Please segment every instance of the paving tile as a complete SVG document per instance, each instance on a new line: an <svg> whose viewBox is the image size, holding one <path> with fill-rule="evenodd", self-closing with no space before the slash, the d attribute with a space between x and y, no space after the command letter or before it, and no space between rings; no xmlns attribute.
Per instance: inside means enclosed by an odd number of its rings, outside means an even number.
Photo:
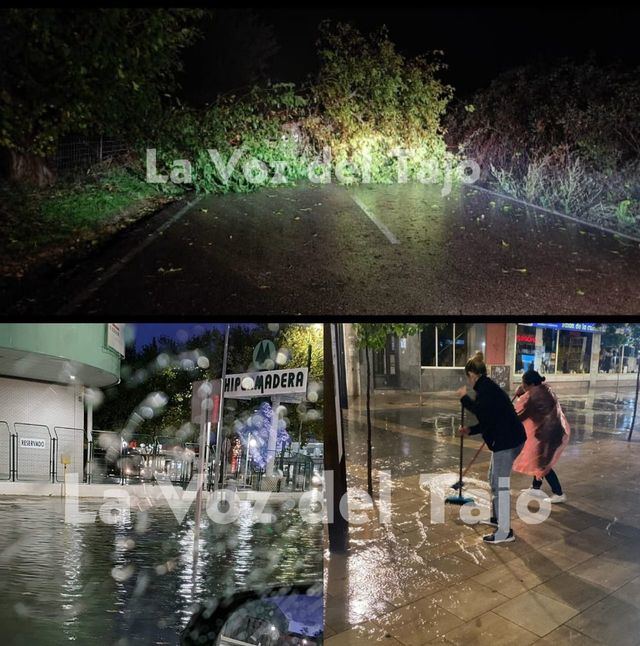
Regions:
<svg viewBox="0 0 640 646"><path fill-rule="evenodd" d="M573 629L563 625L549 633L544 637L535 642L534 646L558 646L558 644L568 644L571 646L596 646L600 643Z"/></svg>
<svg viewBox="0 0 640 646"><path fill-rule="evenodd" d="M439 606L466 622L478 616L507 601L507 597L501 594L473 581L464 581L439 591L431 597Z"/></svg>
<svg viewBox="0 0 640 646"><path fill-rule="evenodd" d="M524 573L517 569L511 568L507 564L495 567L481 574L475 576L470 580L490 588L490 589L510 598L516 597L529 589L539 585L542 581L537 577L533 576L529 573Z"/></svg>
<svg viewBox="0 0 640 646"><path fill-rule="evenodd" d="M637 607L613 596L609 596L591 606L581 613L567 622L568 626L575 629L584 634L607 645L624 646L636 646L640 641L640 614Z"/></svg>
<svg viewBox="0 0 640 646"><path fill-rule="evenodd" d="M326 639L324 642L327 646L369 646L369 644L381 642L388 646L402 646L400 642L393 638L388 632L372 622L366 622L347 631L339 633Z"/></svg>
<svg viewBox="0 0 640 646"><path fill-rule="evenodd" d="M474 564L486 569L501 565L510 562L518 556L515 552L494 547L481 541L468 546L463 547L460 551L455 552L454 555L469 561Z"/></svg>
<svg viewBox="0 0 640 646"><path fill-rule="evenodd" d="M331 627L336 634L347 630L351 628L355 625L363 623L371 618L375 612L375 607L367 607L364 614L357 612L356 607L347 600L340 598L335 598L330 595L326 595L325 602L325 625ZM388 607L383 610L388 612Z"/></svg>
<svg viewBox="0 0 640 646"><path fill-rule="evenodd" d="M434 639L442 636L449 631L463 623L461 619L437 605L431 598L426 598L414 603L409 604L381 617L377 617L374 621L404 645L409 646L421 646Z"/></svg>
<svg viewBox="0 0 640 646"><path fill-rule="evenodd" d="M511 621L541 637L547 634L561 625L577 614L577 610L568 605L544 595L529 591L518 596L493 609L495 613Z"/></svg>
<svg viewBox="0 0 640 646"><path fill-rule="evenodd" d="M612 596L634 606L640 610L640 577L638 577L619 588L614 592Z"/></svg>
<svg viewBox="0 0 640 646"><path fill-rule="evenodd" d="M604 587L588 581L569 572L565 572L533 588L533 592L545 595L562 602L578 610L583 610L608 595L611 591Z"/></svg>
<svg viewBox="0 0 640 646"><path fill-rule="evenodd" d="M570 569L572 566L590 559L594 556L593 552L588 550L587 548L567 543L565 540L560 540L541 547L539 553L558 565L563 569Z"/></svg>
<svg viewBox="0 0 640 646"><path fill-rule="evenodd" d="M520 646L526 646L536 641L538 637L533 633L491 612L489 612L466 623L461 627L445 634L445 640L457 646L512 646L516 644Z"/></svg>
<svg viewBox="0 0 640 646"><path fill-rule="evenodd" d="M640 575L640 564L632 564L600 555L587 561L581 563L568 570L572 574L580 577L590 582L604 587L613 591Z"/></svg>

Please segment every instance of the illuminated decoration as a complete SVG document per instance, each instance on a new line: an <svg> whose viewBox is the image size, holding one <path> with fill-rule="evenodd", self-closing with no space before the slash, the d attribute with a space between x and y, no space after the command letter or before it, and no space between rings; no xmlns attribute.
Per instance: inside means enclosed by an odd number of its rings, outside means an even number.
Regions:
<svg viewBox="0 0 640 646"><path fill-rule="evenodd" d="M250 458L259 469L263 469L267 466L269 437L272 425L274 412L272 406L267 402L263 402L255 412L236 430L243 444L248 449ZM284 423L278 425L276 445L276 453L282 451L283 447L291 443L291 438L286 429Z"/></svg>

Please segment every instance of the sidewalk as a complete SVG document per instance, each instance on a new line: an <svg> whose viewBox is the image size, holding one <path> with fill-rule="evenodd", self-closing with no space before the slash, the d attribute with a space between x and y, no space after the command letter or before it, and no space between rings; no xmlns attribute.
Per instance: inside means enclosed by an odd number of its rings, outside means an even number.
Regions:
<svg viewBox="0 0 640 646"><path fill-rule="evenodd" d="M640 441L627 443L599 418L597 410L610 396L600 393L591 403L596 422L579 422L578 415L589 416L590 410L573 397L563 398L567 412L574 416L574 437L556 468L568 497L567 503L553 506L550 518L533 526L516 518L515 499L531 479L518 473L512 479L512 524L518 540L496 547L481 543L481 535L488 533L486 526L468 525L459 520L460 507L447 506L444 524L430 524L431 498L419 487L419 473L438 473L444 490L457 479L459 440L452 434L452 412L442 405L434 423L414 423L422 417L420 409L400 397L376 396L374 450L375 467L392 470L391 524L380 523L379 509L368 509L365 524L350 525L350 554L345 556L325 554L326 632L328 646L368 644L381 641L392 646L420 646L424 644L550 644L555 643L640 645L640 512L636 503L640 489ZM358 403L348 411L346 436L350 500L357 500L356 487L366 487L366 470L363 458L366 447L366 421ZM489 453L485 449L465 480L485 486ZM470 438L464 445L467 464L480 442Z"/></svg>

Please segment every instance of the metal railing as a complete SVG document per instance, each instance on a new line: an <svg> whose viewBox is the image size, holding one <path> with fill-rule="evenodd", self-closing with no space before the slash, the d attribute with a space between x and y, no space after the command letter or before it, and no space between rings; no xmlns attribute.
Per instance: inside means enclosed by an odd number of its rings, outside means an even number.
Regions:
<svg viewBox="0 0 640 646"><path fill-rule="evenodd" d="M65 427L54 427L53 432L46 425L15 423L13 433L7 422L0 421L0 480L63 482L64 470L61 459L64 455L66 464L71 466L70 472L86 473L86 483L98 482L123 485L137 482L152 481L159 477L186 487L197 472L197 465L201 457L208 458L206 488L213 489L213 458L216 446L210 445L203 453L195 443L176 443L172 438L157 438L154 442L132 444L131 440L125 441L119 433L93 430L91 440L84 444L84 429ZM256 464L246 447L242 447L241 453L233 455L227 450L223 451L219 486L266 491L305 491L310 488L314 474L318 472L318 465L312 457L286 448L274 453L272 473L268 473L268 466ZM40 452L48 450L47 458ZM227 442L224 448L229 449Z"/></svg>

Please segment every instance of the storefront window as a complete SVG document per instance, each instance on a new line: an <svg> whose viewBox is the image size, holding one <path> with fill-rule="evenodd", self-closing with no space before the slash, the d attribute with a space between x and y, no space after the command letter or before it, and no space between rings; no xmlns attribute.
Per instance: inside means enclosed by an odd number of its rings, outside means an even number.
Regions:
<svg viewBox="0 0 640 646"><path fill-rule="evenodd" d="M455 367L464 367L466 363L468 355L468 325L464 324L455 324L454 327L455 341L454 345L455 363Z"/></svg>
<svg viewBox="0 0 640 646"><path fill-rule="evenodd" d="M423 327L421 334L421 366L436 366L436 326L433 324L428 324Z"/></svg>
<svg viewBox="0 0 640 646"><path fill-rule="evenodd" d="M592 334L561 330L559 334L558 353L557 369L559 373L569 374L574 373L589 373L590 369L592 338Z"/></svg>
<svg viewBox="0 0 640 646"><path fill-rule="evenodd" d="M557 346L557 338L558 334L556 330L550 329L543 329L542 334L542 344L539 371L544 374L551 374L555 373L555 369Z"/></svg>
<svg viewBox="0 0 640 646"><path fill-rule="evenodd" d="M536 337L536 328L530 326L518 325L516 335L515 370L516 374L521 374L534 367L535 359Z"/></svg>
<svg viewBox="0 0 640 646"><path fill-rule="evenodd" d="M438 354L437 359L438 361L437 366L446 366L453 367L454 347L454 324L447 324L437 329L437 340Z"/></svg>
<svg viewBox="0 0 640 646"><path fill-rule="evenodd" d="M484 326L465 324L426 324L423 329L421 335L421 365L425 367L451 367L463 368L467 361L471 350L484 349L484 344L472 347L470 343L479 342L480 337L484 340Z"/></svg>

